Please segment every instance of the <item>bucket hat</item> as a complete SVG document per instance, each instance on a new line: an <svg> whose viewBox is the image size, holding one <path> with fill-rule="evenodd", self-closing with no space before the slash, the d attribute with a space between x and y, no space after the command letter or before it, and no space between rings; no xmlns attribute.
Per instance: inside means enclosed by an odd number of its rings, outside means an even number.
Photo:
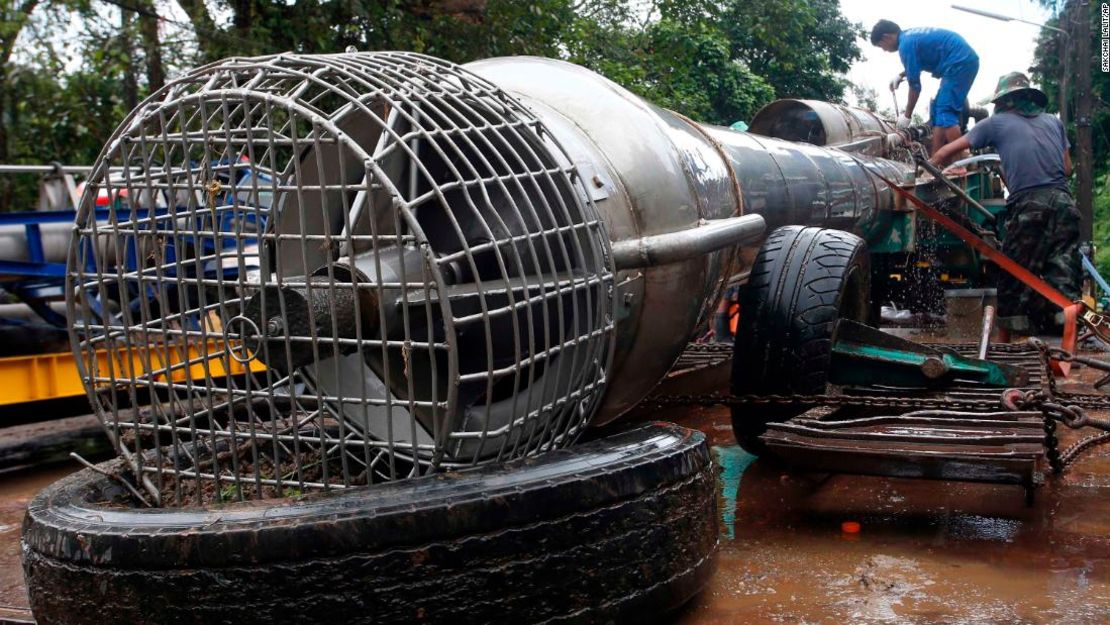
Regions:
<svg viewBox="0 0 1110 625"><path fill-rule="evenodd" d="M1000 77L994 94L991 99L992 102L996 102L1000 99L1008 95L1021 92L1025 92L1032 100L1042 107L1047 104L1048 98L1044 92L1032 86L1027 76L1020 72L1011 72Z"/></svg>

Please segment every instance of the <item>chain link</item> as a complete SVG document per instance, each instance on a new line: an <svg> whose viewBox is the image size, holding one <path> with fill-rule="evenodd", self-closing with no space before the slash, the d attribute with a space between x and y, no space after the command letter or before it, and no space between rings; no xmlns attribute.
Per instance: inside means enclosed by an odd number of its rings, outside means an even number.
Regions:
<svg viewBox="0 0 1110 625"><path fill-rule="evenodd" d="M1000 399L968 399L948 397L898 397L890 396L819 394L805 395L783 395L779 394L757 395L687 394L655 397L647 399L644 403L651 406L693 406L722 405L726 406L763 405L822 405L836 407L851 406L916 409L977 409L983 411L999 410L1003 407Z"/></svg>

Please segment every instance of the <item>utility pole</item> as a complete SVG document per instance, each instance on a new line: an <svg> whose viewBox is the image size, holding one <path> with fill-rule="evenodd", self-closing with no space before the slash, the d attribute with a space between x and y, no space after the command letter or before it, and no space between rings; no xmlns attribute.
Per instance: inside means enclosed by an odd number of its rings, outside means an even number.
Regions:
<svg viewBox="0 0 1110 625"><path fill-rule="evenodd" d="M1069 33L1062 31L1057 33L1057 37L1060 54L1059 65L1062 72L1058 81L1058 104L1059 116L1064 126L1067 126L1069 117L1068 112L1068 85L1070 74L1070 48L1071 38ZM1058 25L1063 29L1067 29L1069 25L1068 5L1065 4L1058 19Z"/></svg>
<svg viewBox="0 0 1110 625"><path fill-rule="evenodd" d="M1075 6L1071 15L1074 28L1076 47L1076 145L1075 162L1077 173L1077 205L1081 216L1080 239L1083 242L1093 241L1093 166L1092 119L1091 66L1094 62L1094 57L1091 53L1090 29L1091 17L1090 0L1071 0Z"/></svg>

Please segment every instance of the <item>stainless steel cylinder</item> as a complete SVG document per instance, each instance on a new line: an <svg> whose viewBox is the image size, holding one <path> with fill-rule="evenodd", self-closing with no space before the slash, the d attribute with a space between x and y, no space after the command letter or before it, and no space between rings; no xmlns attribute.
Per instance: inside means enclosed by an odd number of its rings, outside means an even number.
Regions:
<svg viewBox="0 0 1110 625"><path fill-rule="evenodd" d="M817 100L781 99L764 106L752 117L749 132L770 137L822 146L831 146L847 144L866 136L885 135L895 132L896 127L870 111Z"/></svg>
<svg viewBox="0 0 1110 625"><path fill-rule="evenodd" d="M383 52L235 58L196 69L152 95L120 125L90 175L69 246L67 300L71 337L91 398L107 428L152 496L165 479L207 481L263 496L280 496L288 482L300 489L366 484L534 454L571 444L584 428L616 419L644 397L667 372L717 300L726 280L747 263L770 227L794 223L860 230L896 204L891 193L866 171L874 168L890 179L906 179L910 166L876 157L707 126L654 106L593 72L565 62L525 57L495 59L459 66L420 54ZM149 215L112 204L105 219L93 209L96 197L173 198ZM174 447L168 461L143 465L145 432L167 433ZM150 417L131 419L124 397L151 396ZM221 445L244 451L221 462Z"/></svg>
<svg viewBox="0 0 1110 625"><path fill-rule="evenodd" d="M527 104L566 149L588 186L613 243L696 229L701 222L737 215L761 215L767 230L786 224L805 224L852 230L865 229L880 211L895 207L895 195L864 168L877 168L887 179L912 180L912 168L903 163L699 124L679 114L657 107L594 72L566 62L536 57L509 57L480 61L466 66ZM618 325L611 384L595 422L611 421L643 398L668 371L718 298L725 279L753 257L760 238L741 246L673 263L620 272L617 276ZM857 121L828 126L827 135L838 140L858 137L855 131L888 129L880 119L861 115ZM834 110L808 102L805 108L830 118Z"/></svg>

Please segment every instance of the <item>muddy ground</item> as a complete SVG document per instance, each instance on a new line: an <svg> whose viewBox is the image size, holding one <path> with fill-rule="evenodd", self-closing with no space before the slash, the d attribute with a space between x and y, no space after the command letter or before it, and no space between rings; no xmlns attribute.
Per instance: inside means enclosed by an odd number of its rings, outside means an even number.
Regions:
<svg viewBox="0 0 1110 625"><path fill-rule="evenodd" d="M708 588L671 620L680 625L751 623L835 624L1018 624L1100 625L1110 623L1110 445L1088 454L1063 477L1049 478L1028 507L1021 487L857 476L789 474L757 460L733 445L727 409L698 407L653 414L707 432L721 468L721 555L719 568ZM67 466L0 474L0 623L25 622L30 619L19 564L19 528L25 505L35 491L77 467ZM845 520L860 523L858 535L841 531Z"/></svg>
<svg viewBox="0 0 1110 625"><path fill-rule="evenodd" d="M725 409L696 409L678 417L679 422L710 432L722 467L721 564L709 587L674 621L682 625L750 623L835 624L853 623L1102 625L1110 622L1110 446L1089 454L1061 478L1051 478L1037 492L1032 506L1026 506L1022 487L839 475L790 475L762 464L732 445ZM858 534L845 534L840 527L844 521L857 521L862 528Z"/></svg>

